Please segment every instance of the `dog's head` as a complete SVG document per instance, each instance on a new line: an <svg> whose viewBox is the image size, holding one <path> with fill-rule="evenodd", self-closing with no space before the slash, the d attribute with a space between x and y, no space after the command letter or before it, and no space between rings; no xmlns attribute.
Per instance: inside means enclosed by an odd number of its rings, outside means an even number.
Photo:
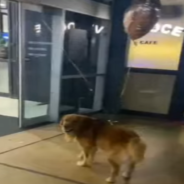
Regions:
<svg viewBox="0 0 184 184"><path fill-rule="evenodd" d="M72 132L72 135L75 131L77 124L78 121L79 123L79 117L77 115L71 114L69 115L65 115L62 119L60 123L61 128L64 133L71 134Z"/></svg>
<svg viewBox="0 0 184 184"><path fill-rule="evenodd" d="M71 135L75 135L85 129L88 129L92 124L93 119L89 117L81 115L73 114L68 114L70 115L65 115L62 119L60 123L60 125L62 129L63 132L68 134Z"/></svg>
<svg viewBox="0 0 184 184"><path fill-rule="evenodd" d="M74 141L76 137L76 130L77 122L79 122L79 117L78 119L77 115L71 114L70 115L66 115L61 119L60 123L60 127L62 131L65 135L65 140L68 142Z"/></svg>
<svg viewBox="0 0 184 184"><path fill-rule="evenodd" d="M60 123L61 128L63 132L73 137L80 135L80 136L87 133L93 133L91 132L95 130L93 129L98 129L102 124L99 120L94 118L82 115L70 114L69 115L65 115L62 119Z"/></svg>

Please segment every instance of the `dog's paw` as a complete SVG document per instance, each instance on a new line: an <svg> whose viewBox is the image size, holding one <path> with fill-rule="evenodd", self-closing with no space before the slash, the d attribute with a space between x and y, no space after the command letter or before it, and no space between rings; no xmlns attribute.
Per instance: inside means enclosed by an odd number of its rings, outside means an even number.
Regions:
<svg viewBox="0 0 184 184"><path fill-rule="evenodd" d="M82 161L77 161L76 165L78 166L82 166L80 167L85 166L85 163Z"/></svg>
<svg viewBox="0 0 184 184"><path fill-rule="evenodd" d="M125 180L129 180L131 177L129 173L128 172L124 172L122 175L122 176Z"/></svg>
<svg viewBox="0 0 184 184"><path fill-rule="evenodd" d="M75 164L78 166L83 167L89 167L91 166L83 161L79 161Z"/></svg>
<svg viewBox="0 0 184 184"><path fill-rule="evenodd" d="M106 182L111 183L115 183L115 179L111 177L110 177L106 179Z"/></svg>

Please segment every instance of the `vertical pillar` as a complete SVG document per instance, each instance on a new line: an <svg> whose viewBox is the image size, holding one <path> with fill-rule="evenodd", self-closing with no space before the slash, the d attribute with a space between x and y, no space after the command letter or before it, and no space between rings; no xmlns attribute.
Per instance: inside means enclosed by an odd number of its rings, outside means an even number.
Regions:
<svg viewBox="0 0 184 184"><path fill-rule="evenodd" d="M169 113L169 118L172 120L183 120L184 118L184 41L182 46L180 60L178 71L176 76L176 80L172 97L171 102Z"/></svg>
<svg viewBox="0 0 184 184"><path fill-rule="evenodd" d="M104 106L106 111L110 113L117 113L121 108L121 98L120 96L123 84L126 64L126 52L128 36L127 35L124 31L123 28L123 17L126 9L131 5L131 1L121 0L114 0L112 6L112 14L111 18L112 26L111 31L110 48L109 59L107 67L106 85L105 92L105 97Z"/></svg>
<svg viewBox="0 0 184 184"><path fill-rule="evenodd" d="M60 100L61 79L62 72L63 52L64 32L65 12L66 11L62 10L62 15L60 10L58 10L58 14L53 15L52 24L52 51L51 70L51 83L50 100L49 113L50 121L54 121L54 122L58 121L59 116Z"/></svg>

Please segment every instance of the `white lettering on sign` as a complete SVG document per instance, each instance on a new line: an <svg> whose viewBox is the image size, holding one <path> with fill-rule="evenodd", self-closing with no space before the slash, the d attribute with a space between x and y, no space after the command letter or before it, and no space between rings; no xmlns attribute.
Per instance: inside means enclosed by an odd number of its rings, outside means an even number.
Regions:
<svg viewBox="0 0 184 184"><path fill-rule="evenodd" d="M160 25L158 22L150 32L155 33L159 32L159 31L164 34L171 34L171 35L176 37L180 37L184 31L184 27L176 26L174 27L173 25L169 24Z"/></svg>
<svg viewBox="0 0 184 184"><path fill-rule="evenodd" d="M36 24L34 27L36 33L41 33L41 24Z"/></svg>
<svg viewBox="0 0 184 184"><path fill-rule="evenodd" d="M105 28L104 26L92 25L94 28L94 30L96 34L100 34ZM76 25L74 22L70 22L66 25L64 25L64 30L66 30L75 29Z"/></svg>
<svg viewBox="0 0 184 184"><path fill-rule="evenodd" d="M95 25L95 33L98 34L102 32L104 28L103 26L99 27L98 25Z"/></svg>
<svg viewBox="0 0 184 184"><path fill-rule="evenodd" d="M173 29L173 30L171 34L172 35L178 37L180 37L184 30L184 28L177 26Z"/></svg>
<svg viewBox="0 0 184 184"><path fill-rule="evenodd" d="M70 22L69 24L68 22L67 29L69 29L75 28L75 23L74 22Z"/></svg>
<svg viewBox="0 0 184 184"><path fill-rule="evenodd" d="M166 24L161 27L161 32L164 34L169 34L172 29L172 25L168 24Z"/></svg>
<svg viewBox="0 0 184 184"><path fill-rule="evenodd" d="M161 26L159 25L161 24L155 24L154 28L149 32L151 32L155 33L159 31Z"/></svg>

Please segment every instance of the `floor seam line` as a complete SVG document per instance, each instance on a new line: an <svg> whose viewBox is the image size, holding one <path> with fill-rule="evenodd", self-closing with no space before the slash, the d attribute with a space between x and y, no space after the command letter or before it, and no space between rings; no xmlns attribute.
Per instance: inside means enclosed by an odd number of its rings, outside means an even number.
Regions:
<svg viewBox="0 0 184 184"><path fill-rule="evenodd" d="M38 171L31 169L21 167L17 166L4 163L0 162L0 165L11 168L21 170L26 172L33 173L35 174L44 176L49 177L56 179L65 181L70 183L81 184L87 184L85 183L69 179L54 175Z"/></svg>
<svg viewBox="0 0 184 184"><path fill-rule="evenodd" d="M6 151L0 152L0 155L14 151L25 147L39 143L43 141L44 141L60 136L64 134L65 133L61 133L59 134L58 134L54 136L39 140L40 141L33 142L22 146L11 149Z"/></svg>

